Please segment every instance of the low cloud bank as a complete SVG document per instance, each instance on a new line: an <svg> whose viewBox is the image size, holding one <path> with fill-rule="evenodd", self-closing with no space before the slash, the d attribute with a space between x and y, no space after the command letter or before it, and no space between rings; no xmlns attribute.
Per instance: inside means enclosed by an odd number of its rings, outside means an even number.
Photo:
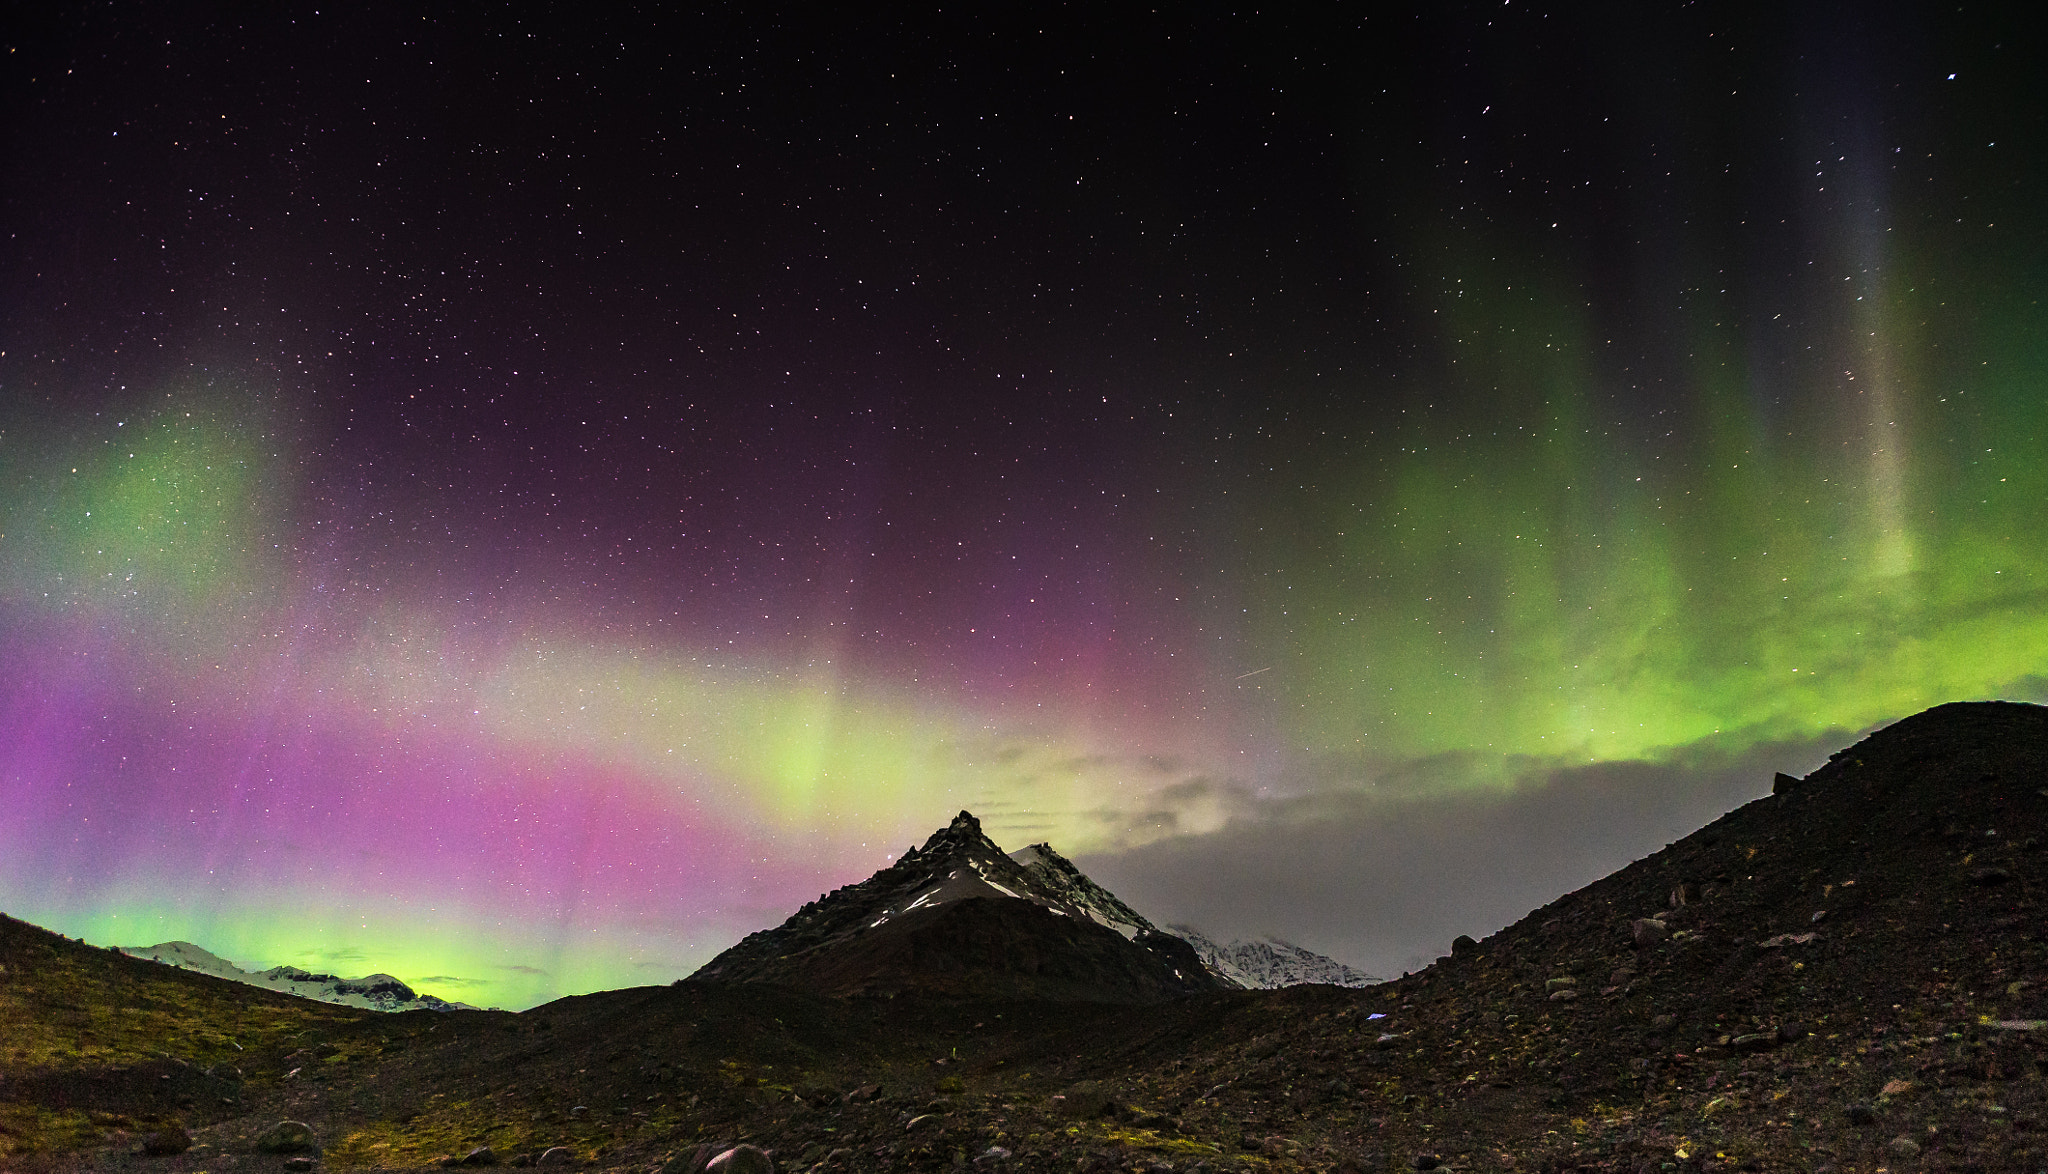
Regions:
<svg viewBox="0 0 2048 1174"><path fill-rule="evenodd" d="M1445 952L1459 933L1482 938L1540 906L1666 846L1738 806L1770 792L1773 772L1808 773L1857 736L1837 731L1813 739L1762 744L1731 753L1708 749L1662 762L1614 762L1575 767L1528 768L1510 784L1390 800L1374 789L1333 790L1240 808L1229 824L1213 833L1169 837L1120 853L1089 855L1076 861L1090 875L1158 922L1190 923L1219 938L1280 937L1388 978L1421 968Z"/></svg>

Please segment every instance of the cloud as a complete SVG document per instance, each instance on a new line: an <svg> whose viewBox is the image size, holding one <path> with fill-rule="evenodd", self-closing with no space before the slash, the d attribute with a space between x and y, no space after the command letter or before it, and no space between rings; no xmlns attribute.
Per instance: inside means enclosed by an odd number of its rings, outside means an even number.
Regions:
<svg viewBox="0 0 2048 1174"><path fill-rule="evenodd" d="M1747 801L1769 793L1775 770L1803 775L1856 735L1838 732L1810 739L1769 743L1736 750L1700 745L1663 761L1564 766L1524 760L1466 761L1469 782L1461 789L1450 786L1461 758L1439 757L1407 764L1377 764L1371 778L1334 770L1292 795L1260 800L1232 787L1234 817L1216 832L1165 837L1125 851L1084 856L1078 862L1089 874L1157 922L1191 924L1216 937L1282 937L1389 978L1422 967L1444 952L1459 933L1482 938L1534 909L1671 843ZM1214 793L1188 790L1186 798L1209 803Z"/></svg>
<svg viewBox="0 0 2048 1174"><path fill-rule="evenodd" d="M2017 679L1995 694L1998 698L2040 704L2048 704L2048 676L2032 674Z"/></svg>
<svg viewBox="0 0 2048 1174"><path fill-rule="evenodd" d="M331 949L302 951L299 957L317 960L332 965L365 962L368 958L367 952L357 947L350 946Z"/></svg>
<svg viewBox="0 0 2048 1174"><path fill-rule="evenodd" d="M542 977L549 976L549 971L544 969L526 965L516 964L503 964L495 968L520 974Z"/></svg>
<svg viewBox="0 0 2048 1174"><path fill-rule="evenodd" d="M488 985L488 980L476 979L444 975L433 975L417 979L415 985L431 983L446 986L475 986Z"/></svg>

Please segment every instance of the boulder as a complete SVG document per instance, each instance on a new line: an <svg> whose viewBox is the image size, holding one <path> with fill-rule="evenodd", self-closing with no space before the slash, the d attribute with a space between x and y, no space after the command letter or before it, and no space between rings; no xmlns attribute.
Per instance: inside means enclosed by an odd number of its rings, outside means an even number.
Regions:
<svg viewBox="0 0 2048 1174"><path fill-rule="evenodd" d="M1057 1103L1059 1112L1066 1116L1086 1119L1104 1116L1114 1109L1113 1101L1100 1084L1092 1081L1083 1081L1069 1088Z"/></svg>
<svg viewBox="0 0 2048 1174"><path fill-rule="evenodd" d="M148 1135L143 1142L142 1153L152 1156L169 1156L183 1153L192 1147L193 1139L181 1126L171 1125Z"/></svg>
<svg viewBox="0 0 2048 1174"><path fill-rule="evenodd" d="M711 1144L701 1143L678 1153L659 1169L659 1174L702 1174L717 1150Z"/></svg>
<svg viewBox="0 0 2048 1174"><path fill-rule="evenodd" d="M317 1149L317 1142L312 1127L302 1122L286 1120L278 1122L264 1131L255 1141L257 1150L268 1153L305 1153Z"/></svg>
<svg viewBox="0 0 2048 1174"><path fill-rule="evenodd" d="M774 1162L766 1151L749 1144L743 1144L716 1155L705 1167L707 1174L774 1174Z"/></svg>

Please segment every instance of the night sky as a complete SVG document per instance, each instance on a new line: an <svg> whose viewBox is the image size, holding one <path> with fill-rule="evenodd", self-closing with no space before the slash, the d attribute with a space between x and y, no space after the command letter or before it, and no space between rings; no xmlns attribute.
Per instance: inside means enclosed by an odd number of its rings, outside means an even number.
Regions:
<svg viewBox="0 0 2048 1174"><path fill-rule="evenodd" d="M862 878L967 807L1007 849L1046 838L1147 914L1224 936L1271 933L1393 975L1690 831L1878 725L1948 699L2048 698L2048 156L2038 34L2016 6L1513 2L1304 22L1214 9L845 7L825 16L616 14L606 5L434 15L295 5L47 5L9 15L0 58L0 910L106 945L188 939L241 963L392 973L443 997L519 1008L562 993L671 980L827 889Z"/></svg>

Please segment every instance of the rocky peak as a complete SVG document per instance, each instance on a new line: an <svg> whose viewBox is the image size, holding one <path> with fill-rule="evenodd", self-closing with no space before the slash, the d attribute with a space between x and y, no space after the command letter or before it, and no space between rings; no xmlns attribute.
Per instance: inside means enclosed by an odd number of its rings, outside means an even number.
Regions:
<svg viewBox="0 0 2048 1174"><path fill-rule="evenodd" d="M947 826L932 833L921 848L915 848L904 854L906 859L915 856L920 858L955 856L964 852L985 855L991 853L1001 855L1000 850L984 833L978 819L970 812L963 810Z"/></svg>
<svg viewBox="0 0 2048 1174"><path fill-rule="evenodd" d="M840 993L910 989L952 980L911 962L911 958L946 956L982 976L990 991L1138 1001L1208 988L1213 982L1190 946L1154 930L1152 925L1043 843L1009 856L983 832L979 819L966 810L876 874L807 903L780 926L750 935L696 972L698 981L776 981ZM1090 938L1107 930L1111 939Z"/></svg>

